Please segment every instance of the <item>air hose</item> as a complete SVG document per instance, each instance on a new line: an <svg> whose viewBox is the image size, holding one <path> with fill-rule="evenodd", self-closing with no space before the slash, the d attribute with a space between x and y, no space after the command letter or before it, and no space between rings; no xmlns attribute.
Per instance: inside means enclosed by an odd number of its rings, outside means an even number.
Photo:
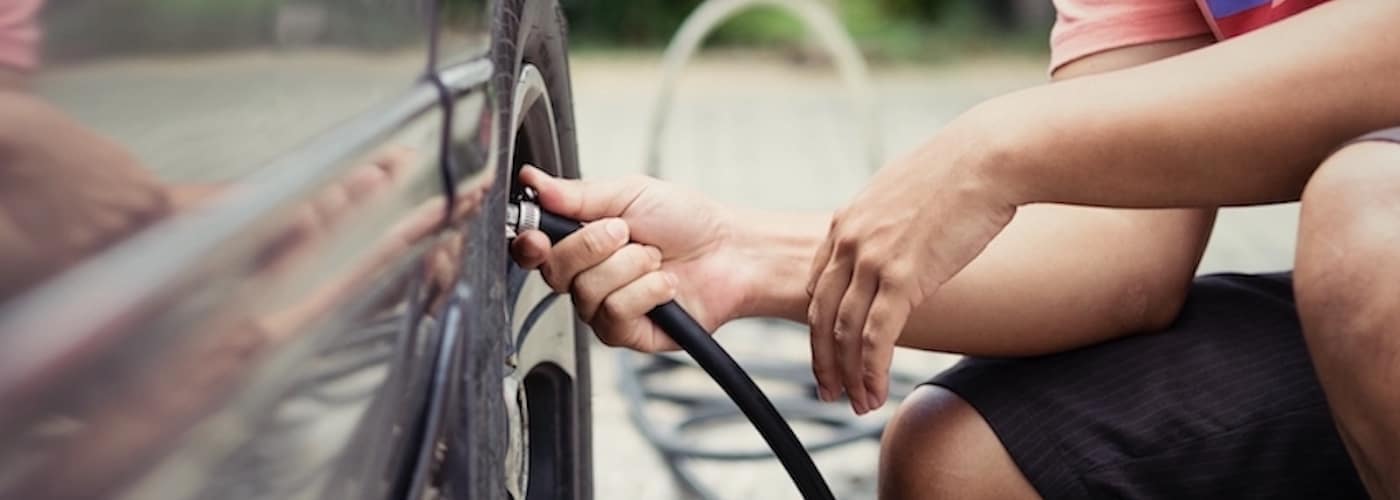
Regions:
<svg viewBox="0 0 1400 500"><path fill-rule="evenodd" d="M749 420L772 450L789 475L803 498L809 500L834 499L833 494L803 445L775 407L749 376L691 315L673 300L656 307L647 316L672 338L717 383ZM507 223L517 234L530 230L540 230L556 243L581 228L581 223L541 210L538 205L528 201L510 204Z"/></svg>

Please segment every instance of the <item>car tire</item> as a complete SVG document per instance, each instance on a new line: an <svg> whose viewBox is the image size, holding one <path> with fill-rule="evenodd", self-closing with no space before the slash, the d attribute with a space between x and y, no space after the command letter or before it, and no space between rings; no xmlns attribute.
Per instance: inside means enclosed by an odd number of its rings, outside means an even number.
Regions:
<svg viewBox="0 0 1400 500"><path fill-rule="evenodd" d="M502 370L507 442L475 457L473 466L491 468L504 466L502 489L478 498L552 499L592 499L589 330L577 321L570 301L551 293L536 273L525 272L502 258L505 269L504 298L509 336L503 340L467 339L466 357L475 358L488 352L496 355L469 364L506 362ZM522 165L531 164L559 177L577 178L579 173L568 63L566 21L556 0L503 0L493 4L491 58L495 72L490 87L496 113L497 171L504 176L494 193L511 197L522 194L513 181ZM495 426L472 426L472 443L500 443ZM504 204L494 195L487 209L504 211Z"/></svg>

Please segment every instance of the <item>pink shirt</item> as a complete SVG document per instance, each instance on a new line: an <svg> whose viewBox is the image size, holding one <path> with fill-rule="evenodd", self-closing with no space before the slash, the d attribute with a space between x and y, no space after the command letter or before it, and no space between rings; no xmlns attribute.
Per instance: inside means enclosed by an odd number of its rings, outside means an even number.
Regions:
<svg viewBox="0 0 1400 500"><path fill-rule="evenodd" d="M23 71L29 71L35 69L38 63L39 46L41 35L38 20L38 13L44 0L0 0L0 67Z"/></svg>
<svg viewBox="0 0 1400 500"><path fill-rule="evenodd" d="M1219 40L1230 38L1262 27L1327 1L1323 0L1054 0L1059 15L1051 35L1052 71L1069 62L1094 53L1132 45L1212 34Z"/></svg>

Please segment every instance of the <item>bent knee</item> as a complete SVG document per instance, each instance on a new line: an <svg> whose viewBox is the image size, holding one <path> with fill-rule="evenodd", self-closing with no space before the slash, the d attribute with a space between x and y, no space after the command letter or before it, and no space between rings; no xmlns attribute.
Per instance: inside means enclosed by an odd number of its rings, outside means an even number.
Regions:
<svg viewBox="0 0 1400 500"><path fill-rule="evenodd" d="M1343 148L1327 160L1314 174L1304 191L1295 269L1295 286L1300 313L1307 324L1320 317L1342 315L1364 319L1364 310L1373 307L1388 307L1393 304L1376 304L1382 297L1400 290L1400 255L1396 252L1400 239L1400 145L1380 142L1363 142Z"/></svg>
<svg viewBox="0 0 1400 500"><path fill-rule="evenodd" d="M1302 199L1305 221L1310 213L1320 218L1327 218L1373 212L1379 210L1400 211L1400 204L1396 198L1400 193L1400 145L1383 142L1363 142L1350 145L1336 152L1317 169L1307 183Z"/></svg>
<svg viewBox="0 0 1400 500"><path fill-rule="evenodd" d="M985 498L1010 499L1039 497L1021 473L989 425L969 404L947 389L934 386L923 386L914 391L902 404L886 428L882 441L879 476L879 497L886 500L924 498L972 499Z"/></svg>

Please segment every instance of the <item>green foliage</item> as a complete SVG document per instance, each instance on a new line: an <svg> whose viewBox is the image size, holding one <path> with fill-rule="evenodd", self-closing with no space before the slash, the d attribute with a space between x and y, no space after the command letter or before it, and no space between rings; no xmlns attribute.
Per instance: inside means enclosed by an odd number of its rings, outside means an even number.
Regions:
<svg viewBox="0 0 1400 500"><path fill-rule="evenodd" d="M620 45L662 45L679 26L687 14L699 4L700 0L650 0L646 1L626 0L564 0L563 6L570 23L570 38L573 43L611 46Z"/></svg>
<svg viewBox="0 0 1400 500"><path fill-rule="evenodd" d="M997 50L1042 50L1047 26L1039 25L1010 31L988 18L998 0L826 0L836 9L846 27L866 54L876 60L946 60L966 54ZM571 42L577 47L658 47L663 45L700 0L655 0L643 2L632 0L565 0L565 9L571 23ZM759 7L748 11L729 21L711 36L709 44L723 46L797 46L805 37L802 25L779 10Z"/></svg>

